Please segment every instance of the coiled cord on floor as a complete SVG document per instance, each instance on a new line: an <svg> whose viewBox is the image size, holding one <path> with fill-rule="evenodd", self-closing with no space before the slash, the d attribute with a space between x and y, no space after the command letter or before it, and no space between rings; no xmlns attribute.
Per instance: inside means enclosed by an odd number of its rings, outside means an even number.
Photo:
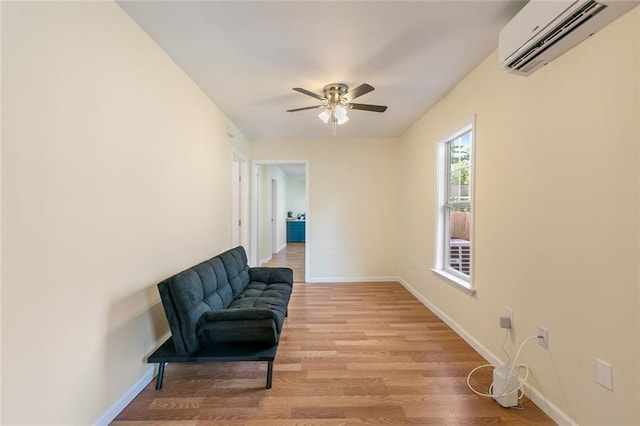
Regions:
<svg viewBox="0 0 640 426"><path fill-rule="evenodd" d="M477 371L483 368L491 367L496 368L500 367L492 364L483 364L473 369L467 376L467 385L471 391L478 395L486 397L498 398L510 395L519 391L518 400L520 400L524 394L524 384L528 378L529 374L529 366L522 364L517 364L517 361L524 346L527 342L533 339L540 337L536 335L527 337L520 345L512 362L504 346L507 339L508 329L505 336L505 339L501 345L504 352L507 356L508 362L503 367L511 364L510 370L506 380L501 391L494 394L493 383L490 385L487 393L481 392L473 388L470 382L471 376ZM515 389L505 393L509 379L517 367L518 373L517 377L519 384ZM524 369L525 373L524 377L520 377L520 369Z"/></svg>

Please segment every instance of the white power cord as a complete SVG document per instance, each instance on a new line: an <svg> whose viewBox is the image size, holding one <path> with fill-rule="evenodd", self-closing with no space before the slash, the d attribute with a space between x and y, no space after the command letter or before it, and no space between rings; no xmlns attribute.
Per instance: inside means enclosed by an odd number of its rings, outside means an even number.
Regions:
<svg viewBox="0 0 640 426"><path fill-rule="evenodd" d="M503 351L507 356L508 361L504 366L511 364L510 370L509 371L508 378L512 377L513 372L518 368L518 373L517 377L519 384L514 390L507 392L506 391L508 380L504 382L502 389L499 393L493 393L493 382L490 386L487 393L480 392L473 388L470 383L470 379L473 374L480 369L490 367L496 368L499 367L492 364L483 364L473 369L467 376L467 385L471 391L478 395L486 397L498 398L510 395L516 392L520 392L517 399L520 400L524 394L524 384L528 378L529 374L529 369L527 365L517 363L520 353L526 343L530 340L538 338L540 336L529 336L521 343L512 362L507 352L504 347L507 339L508 329L504 340L501 346ZM525 371L524 377L520 377L519 371L522 367Z"/></svg>
<svg viewBox="0 0 640 426"><path fill-rule="evenodd" d="M507 363L504 365L509 365L511 362L511 358L509 354L505 348L505 345L508 339L510 329L508 328L506 329L505 330L505 336L503 341L501 345L501 348L503 352L506 356L507 358Z"/></svg>

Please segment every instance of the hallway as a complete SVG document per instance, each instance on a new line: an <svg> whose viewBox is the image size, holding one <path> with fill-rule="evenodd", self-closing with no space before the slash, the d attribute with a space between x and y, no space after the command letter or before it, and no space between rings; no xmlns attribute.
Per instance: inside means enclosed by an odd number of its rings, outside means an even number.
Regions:
<svg viewBox="0 0 640 426"><path fill-rule="evenodd" d="M293 269L294 282L305 282L305 243L288 243L286 247L277 254L273 254L271 261L264 264L261 266L267 266L271 267L278 266L287 266Z"/></svg>

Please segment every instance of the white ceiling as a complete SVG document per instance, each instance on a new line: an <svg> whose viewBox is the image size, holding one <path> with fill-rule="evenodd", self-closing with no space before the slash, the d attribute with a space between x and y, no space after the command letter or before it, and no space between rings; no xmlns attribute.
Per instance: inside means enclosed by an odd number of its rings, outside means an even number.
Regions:
<svg viewBox="0 0 640 426"><path fill-rule="evenodd" d="M306 166L305 164L297 163L288 163L286 164L277 164L277 166L281 168L284 172L291 176L304 176L305 174Z"/></svg>
<svg viewBox="0 0 640 426"><path fill-rule="evenodd" d="M362 83L370 83L376 90L361 97L356 102L389 105L385 113L349 110L350 121L337 129L339 138L398 137L490 53L497 48L498 32L525 3L519 0L431 1L251 1L134 1L117 2L135 21L202 89L248 139L302 139L331 138L331 127L316 117L320 109L289 113L284 110L320 104L314 98L292 91L292 87L302 87L320 94L325 84L339 82L354 87Z"/></svg>

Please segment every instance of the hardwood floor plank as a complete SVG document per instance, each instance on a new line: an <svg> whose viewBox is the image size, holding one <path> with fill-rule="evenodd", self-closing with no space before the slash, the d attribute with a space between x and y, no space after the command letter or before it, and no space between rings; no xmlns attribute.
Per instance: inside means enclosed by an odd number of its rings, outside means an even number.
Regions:
<svg viewBox="0 0 640 426"><path fill-rule="evenodd" d="M169 364L166 369L163 389L157 392L151 382L113 422L115 426L162 425L216 426L361 425L550 425L556 424L524 397L524 410L505 409L491 399L475 395L466 387L466 375L475 367L486 362L473 349L397 283L333 284L312 284L296 283L274 366L272 389L265 389L266 363ZM477 387L486 389L492 378L488 369L473 377Z"/></svg>
<svg viewBox="0 0 640 426"><path fill-rule="evenodd" d="M289 242L285 248L278 253L273 255L270 261L262 265L270 267L284 266L292 268L294 273L294 282L305 282L305 243L293 243Z"/></svg>

